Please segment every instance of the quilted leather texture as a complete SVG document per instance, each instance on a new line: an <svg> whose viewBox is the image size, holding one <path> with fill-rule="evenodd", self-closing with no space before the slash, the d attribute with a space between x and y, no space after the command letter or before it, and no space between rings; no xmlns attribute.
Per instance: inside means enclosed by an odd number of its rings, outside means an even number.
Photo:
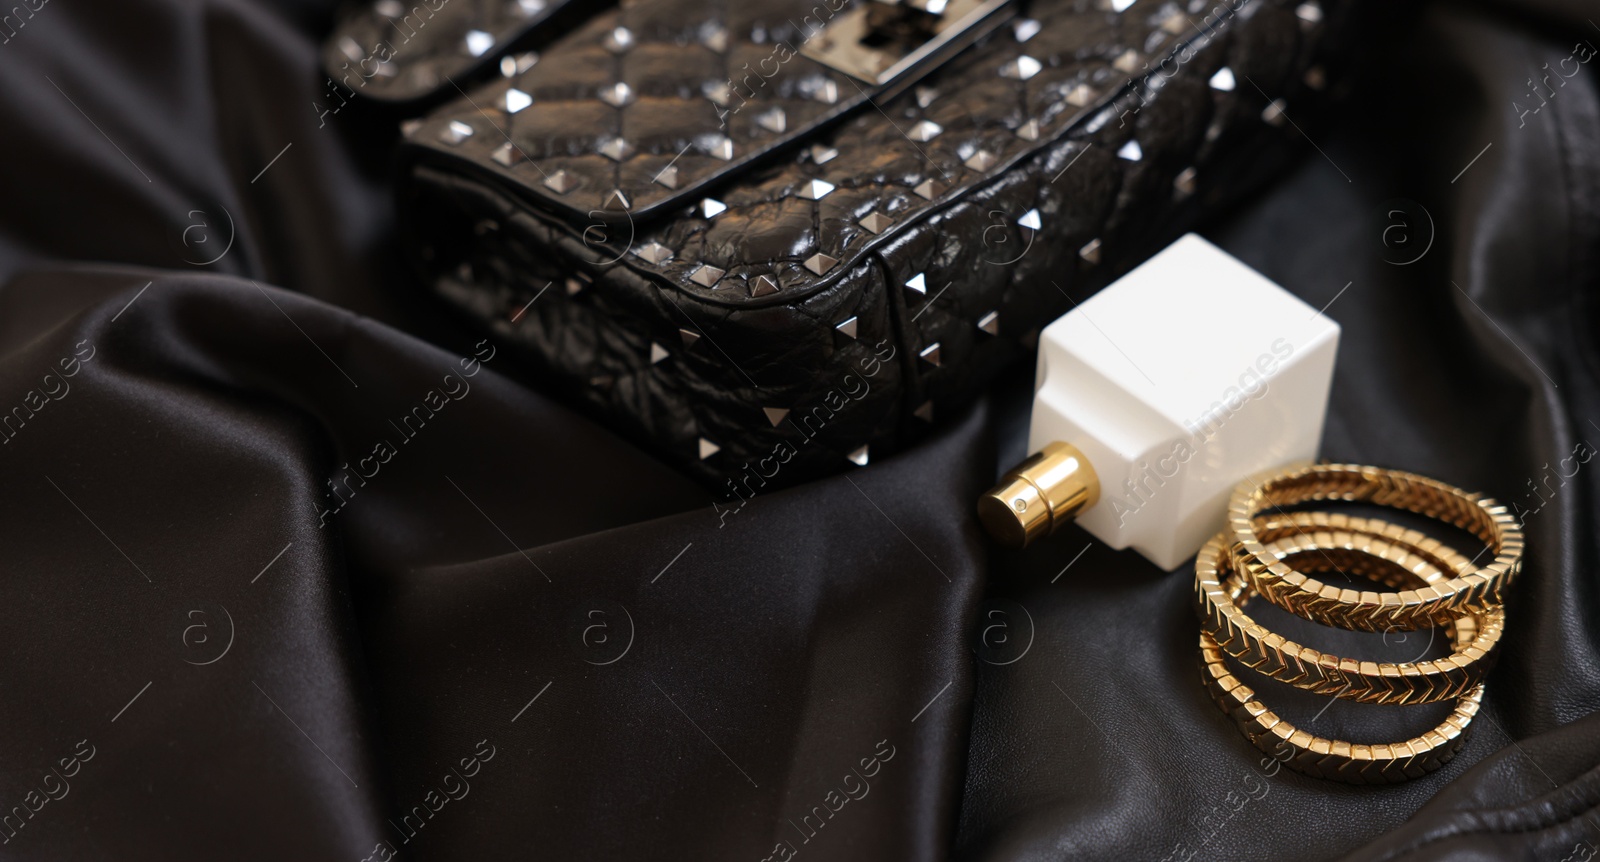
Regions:
<svg viewBox="0 0 1600 862"><path fill-rule="evenodd" d="M1031 352L1040 327L1165 243L1202 212L1246 191L1283 157L1298 118L1329 79L1319 57L1349 3L1224 2L1215 7L1143 0L1121 9L1073 0L1033 2L1017 19L893 98L864 105L843 123L820 125L796 109L807 136L786 150L754 117L805 103L819 73L856 86L796 55L772 77L764 96L732 114L728 137L768 159L728 175L722 160L694 149L708 125L705 92L725 67L704 34L726 31L728 56L772 55L773 41L802 32L784 4L646 0L596 18L552 47L523 75L487 85L411 127L403 208L419 263L437 292L525 349L535 369L571 390L622 429L722 488L733 506L772 483L785 484L886 455L983 391L995 372ZM653 182L663 160L677 159L679 190ZM702 171L712 171L713 191L688 193ZM601 152L620 132L631 151ZM613 105L618 82L637 95Z"/></svg>

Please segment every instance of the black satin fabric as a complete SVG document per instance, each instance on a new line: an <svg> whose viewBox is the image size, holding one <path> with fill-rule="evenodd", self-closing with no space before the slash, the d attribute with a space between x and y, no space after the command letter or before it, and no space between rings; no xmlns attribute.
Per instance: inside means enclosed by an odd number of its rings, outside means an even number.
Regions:
<svg viewBox="0 0 1600 862"><path fill-rule="evenodd" d="M1344 326L1323 454L1430 474L1518 506L1529 548L1484 710L1459 758L1440 772L1396 787L1357 788L1317 781L1265 764L1200 688L1188 572L1163 573L1072 528L1024 554L996 551L971 517L974 496L1023 451L1027 368L923 447L849 474L758 497L733 514L712 508L713 495L548 397L488 341L418 297L395 248L387 173L397 115L353 103L328 114L316 57L332 11L320 1L53 0L0 45L0 540L0 857L20 859L825 859L864 860L1588 858L1600 844L1600 542L1594 534L1598 463L1573 457L1600 444L1595 253L1600 247L1600 97L1592 64L1560 64L1600 34L1584 4L1428 4L1400 31L1372 35L1347 111L1318 125L1295 171L1204 233ZM1439 712L1325 702L1263 685L1262 694L1313 731L1369 740L1427 729ZM1529 97L1544 68L1574 72Z"/></svg>

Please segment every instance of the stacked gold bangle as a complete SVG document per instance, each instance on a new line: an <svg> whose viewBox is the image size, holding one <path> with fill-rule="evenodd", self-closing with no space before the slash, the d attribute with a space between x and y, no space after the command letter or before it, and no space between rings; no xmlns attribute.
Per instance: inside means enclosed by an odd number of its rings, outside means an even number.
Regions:
<svg viewBox="0 0 1600 862"><path fill-rule="evenodd" d="M1458 751L1483 696L1483 680L1504 630L1503 592L1521 569L1522 535L1513 518L1492 501L1422 476L1361 466L1320 465L1289 470L1260 482L1248 481L1235 490L1229 509L1228 528L1203 547L1196 560L1196 609L1201 621L1202 678L1216 701L1260 749L1294 769L1313 776L1357 783L1387 783L1407 780L1443 766ZM1228 667L1229 658L1271 678L1317 694L1366 703L1420 705L1454 698L1456 707L1440 726L1405 742L1375 745L1325 739L1296 728L1266 707ZM1363 661L1326 654L1267 630L1245 613L1246 604L1256 596L1305 619L1350 630L1380 632L1451 626L1454 635L1451 654L1444 658L1398 663ZM1450 547L1419 532L1379 520L1325 512L1284 512L1284 506L1331 500L1366 502L1423 514L1468 531L1485 542L1495 559L1482 567ZM1330 570L1366 577L1389 590L1354 590L1327 584L1311 576Z"/></svg>

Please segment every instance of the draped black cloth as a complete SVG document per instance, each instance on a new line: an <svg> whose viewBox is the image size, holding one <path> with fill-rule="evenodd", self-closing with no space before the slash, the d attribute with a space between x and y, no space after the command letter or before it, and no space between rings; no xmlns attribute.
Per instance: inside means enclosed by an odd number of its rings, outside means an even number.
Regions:
<svg viewBox="0 0 1600 862"><path fill-rule="evenodd" d="M395 248L388 171L399 115L353 103L330 113L316 59L332 10L316 0L23 0L0 33L0 655L0 857L19 859L1071 859L1588 858L1600 842L1600 541L1595 531L1600 409L1596 251L1600 248L1599 15L1583 3L1431 4L1362 45L1362 76L1339 115L1304 124L1311 140L1294 172L1203 233L1343 325L1323 455L1426 473L1515 505L1529 534L1526 570L1511 599L1506 643L1469 743L1443 771L1399 786L1366 789L1313 780L1263 762L1199 685L1189 572L1167 573L1070 528L1026 554L995 551L972 517L975 496L1023 452L1028 368L921 448L826 481L758 495L739 511L546 395L505 354L419 296ZM1262 694L1315 733L1374 741L1422 732L1442 712L1334 703L1263 685Z"/></svg>

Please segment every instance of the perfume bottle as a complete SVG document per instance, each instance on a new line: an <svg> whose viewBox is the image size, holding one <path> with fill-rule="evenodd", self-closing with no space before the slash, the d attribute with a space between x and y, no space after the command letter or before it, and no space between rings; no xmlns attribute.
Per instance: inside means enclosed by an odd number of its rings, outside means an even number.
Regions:
<svg viewBox="0 0 1600 862"><path fill-rule="evenodd" d="M1018 548L1050 534L1072 519L1115 549L1131 547L1166 570L1175 569L1222 526L1226 502L1235 485L1261 472L1315 459L1320 442L1340 329L1331 319L1199 236L1190 233L1045 328L1041 334L1027 458L978 501L979 518L995 539Z"/></svg>

